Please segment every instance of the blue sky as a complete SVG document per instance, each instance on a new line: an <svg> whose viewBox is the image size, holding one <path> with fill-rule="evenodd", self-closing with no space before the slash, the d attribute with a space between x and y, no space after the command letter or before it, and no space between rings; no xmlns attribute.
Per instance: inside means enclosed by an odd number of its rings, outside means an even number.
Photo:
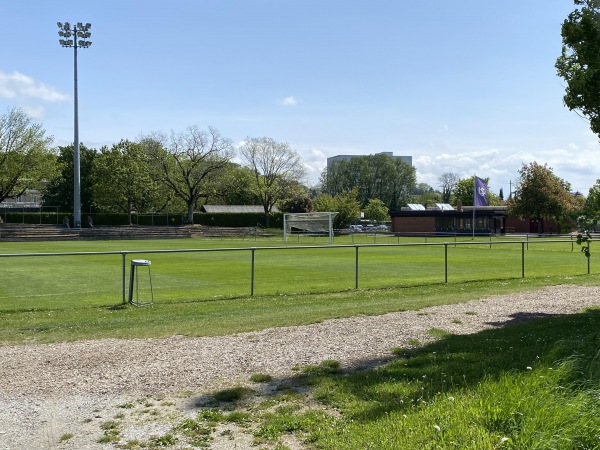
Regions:
<svg viewBox="0 0 600 450"><path fill-rule="evenodd" d="M288 143L304 157L308 184L316 184L329 156L340 154L369 154L383 151L412 156L418 180L438 188L438 178L444 171L490 178L490 190L507 194L522 164L534 161L551 166L556 174L585 194L600 176L598 137L590 131L587 122L563 106L564 81L556 75L554 64L561 51L560 25L574 6L572 0L485 1L466 0L418 2L399 0L196 0L8 1L0 1L0 114L14 106L21 107L53 137L55 145L70 145L73 140L73 50L59 46L56 22L92 22L92 47L78 51L80 141L93 149L156 131L183 131L187 126L214 127L237 144L247 137L268 137Z"/></svg>

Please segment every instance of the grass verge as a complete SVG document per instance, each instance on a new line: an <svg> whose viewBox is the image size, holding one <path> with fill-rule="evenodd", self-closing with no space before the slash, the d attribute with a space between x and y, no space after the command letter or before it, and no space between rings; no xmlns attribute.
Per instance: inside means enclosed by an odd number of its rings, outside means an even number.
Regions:
<svg viewBox="0 0 600 450"><path fill-rule="evenodd" d="M303 368L298 376L287 379L274 379L273 384L280 387L250 403L242 401L234 405L209 403L211 421L227 425L227 415L243 415L246 432L252 435L256 444L271 448L288 448L284 444L292 439L304 448L337 449L599 449L600 445L600 361L598 350L600 343L600 310L590 310L575 315L543 318L529 322L462 336L446 335L435 342L399 356L396 360L378 368L350 373L342 371L336 361L325 361L320 365ZM207 411L202 409L198 415L199 424L206 423Z"/></svg>
<svg viewBox="0 0 600 450"><path fill-rule="evenodd" d="M430 306L468 301L506 293L527 291L554 284L598 284L598 276L572 276L484 281L375 289L353 290L323 294L267 295L263 296L166 303L157 303L151 306L139 308L117 304L109 307L90 306L85 304L70 304L64 307L0 310L0 343L42 343L107 338L158 338L176 335L199 336L211 336L258 330L276 326L290 326L314 323L329 319L361 315L375 315L404 310L415 310Z"/></svg>

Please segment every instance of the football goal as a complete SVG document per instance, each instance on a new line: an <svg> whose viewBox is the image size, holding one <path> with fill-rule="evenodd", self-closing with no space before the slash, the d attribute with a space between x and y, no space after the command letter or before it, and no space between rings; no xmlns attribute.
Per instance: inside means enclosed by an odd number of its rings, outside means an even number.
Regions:
<svg viewBox="0 0 600 450"><path fill-rule="evenodd" d="M284 214L284 232L283 236L284 242L287 242L287 238L294 232L298 233L327 235L329 238L329 243L333 244L333 219L339 213L335 212L313 212L311 213L288 213Z"/></svg>

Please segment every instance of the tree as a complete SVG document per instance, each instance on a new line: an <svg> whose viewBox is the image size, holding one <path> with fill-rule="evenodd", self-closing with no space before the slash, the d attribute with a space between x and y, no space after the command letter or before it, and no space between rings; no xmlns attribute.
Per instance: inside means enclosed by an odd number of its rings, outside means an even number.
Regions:
<svg viewBox="0 0 600 450"><path fill-rule="evenodd" d="M600 136L600 0L574 0L575 5L580 6L570 13L562 25L561 32L563 44L561 56L556 61L557 72L567 83L566 91L563 99L565 104L569 109L578 111L581 115L589 120L592 131Z"/></svg>
<svg viewBox="0 0 600 450"><path fill-rule="evenodd" d="M586 213L591 216L600 216L600 178L596 182L589 190L588 196L585 202L584 209Z"/></svg>
<svg viewBox="0 0 600 450"><path fill-rule="evenodd" d="M268 137L248 138L239 151L242 159L254 173L254 189L264 209L265 226L269 227L269 216L274 205L279 201L285 198L296 185L301 182L306 173L299 154L286 143L280 143Z"/></svg>
<svg viewBox="0 0 600 450"><path fill-rule="evenodd" d="M40 124L33 123L23 110L18 108L8 109L7 114L0 116L0 203L8 198L16 198L31 189L43 190L43 181L49 181L57 174L56 159L55 153L49 148L53 138L45 136L45 131Z"/></svg>
<svg viewBox="0 0 600 450"><path fill-rule="evenodd" d="M132 213L151 211L158 209L159 201L159 187L151 175L146 155L143 148L140 144L124 140L110 148L104 147L95 159L93 170L93 178L95 182L93 188L95 203L101 211L116 212L127 212L129 224L132 225Z"/></svg>
<svg viewBox="0 0 600 450"><path fill-rule="evenodd" d="M356 189L361 206L365 206L371 198L377 198L383 201L389 209L397 209L409 202L416 185L416 169L399 158L394 158L384 152L372 155L362 156L355 156L348 160L333 161L321 175L321 181L324 192L332 196L347 193Z"/></svg>
<svg viewBox="0 0 600 450"><path fill-rule="evenodd" d="M536 162L524 164L519 171L520 175L513 197L508 204L508 213L522 218L545 219L553 219L560 225L561 221L575 208L570 191L570 185L560 178L556 176L546 164L542 166Z"/></svg>
<svg viewBox="0 0 600 450"><path fill-rule="evenodd" d="M150 159L151 169L155 171L161 182L178 198L185 202L187 209L187 223L194 224L194 212L201 198L205 200L215 195L216 180L227 165L233 156L233 148L230 140L222 137L215 128L209 127L208 131L201 131L195 126L189 126L185 132L176 133L172 130L169 136L158 133L143 137L140 141Z"/></svg>
<svg viewBox="0 0 600 450"><path fill-rule="evenodd" d="M57 148L57 164L59 175L51 180L44 195L44 204L58 207L59 211L66 212L73 211L74 205L74 145L68 146L61 146ZM92 179L92 169L97 152L93 149L89 149L85 145L80 144L80 203L82 211L92 211L93 205L93 195L92 188L94 183Z"/></svg>
<svg viewBox="0 0 600 450"><path fill-rule="evenodd" d="M425 183L419 183L413 191L413 195L410 202L413 203L421 204L425 206L429 206L435 203L441 203L441 194L433 189L429 184Z"/></svg>
<svg viewBox="0 0 600 450"><path fill-rule="evenodd" d="M455 199L458 204L458 200L460 200L463 206L472 206L474 201L474 194L475 190L474 183L474 176L468 178L460 179L456 182L453 193ZM490 200L490 193L488 188L488 204L494 204ZM485 183L489 186L489 177L484 179Z"/></svg>
<svg viewBox="0 0 600 450"><path fill-rule="evenodd" d="M364 210L365 219L372 221L379 222L383 222L389 220L389 211L387 207L384 202L378 199L371 199L368 203Z"/></svg>
<svg viewBox="0 0 600 450"><path fill-rule="evenodd" d="M358 199L358 193L356 189L333 197L327 194L321 194L314 200L313 205L315 211L322 212L338 212L333 222L333 227L337 229L345 228L356 221L360 219L360 203Z"/></svg>
<svg viewBox="0 0 600 450"><path fill-rule="evenodd" d="M253 189L254 177L252 171L248 168L235 163L229 162L220 173L219 177L214 180L213 196L207 199L206 204L244 205L254 205L259 204L259 200Z"/></svg>
<svg viewBox="0 0 600 450"><path fill-rule="evenodd" d="M459 179L459 177L456 173L446 172L441 175L438 179L439 185L442 191L442 203L450 203L451 195L454 190Z"/></svg>

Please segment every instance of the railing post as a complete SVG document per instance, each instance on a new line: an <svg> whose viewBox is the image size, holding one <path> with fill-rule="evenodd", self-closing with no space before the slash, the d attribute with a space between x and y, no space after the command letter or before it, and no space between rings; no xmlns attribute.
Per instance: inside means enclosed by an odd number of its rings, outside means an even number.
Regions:
<svg viewBox="0 0 600 450"><path fill-rule="evenodd" d="M447 285L448 281L448 243L444 243L445 254L444 257L445 261L444 267L445 265L445 282Z"/></svg>
<svg viewBox="0 0 600 450"><path fill-rule="evenodd" d="M251 294L249 295L253 296L254 294L255 274L255 249L253 246L251 249Z"/></svg>
<svg viewBox="0 0 600 450"><path fill-rule="evenodd" d="M571 242L571 252L575 251L574 250L574 246L573 235L570 236Z"/></svg>
<svg viewBox="0 0 600 450"><path fill-rule="evenodd" d="M590 251L591 245L591 241L588 240L587 244L588 246L588 254L590 254L590 255L587 259L587 273L589 276L590 272L590 265L591 253L589 253Z"/></svg>
<svg viewBox="0 0 600 450"><path fill-rule="evenodd" d="M127 252L123 251L121 252L122 258L122 303L125 304L126 302L126 253Z"/></svg>
<svg viewBox="0 0 600 450"><path fill-rule="evenodd" d="M523 242L521 243L522 249L522 253L521 251L522 256L521 260L522 270L522 278L525 278L525 242Z"/></svg>
<svg viewBox="0 0 600 450"><path fill-rule="evenodd" d="M357 244L355 247L355 289L358 289L359 283L359 247Z"/></svg>

